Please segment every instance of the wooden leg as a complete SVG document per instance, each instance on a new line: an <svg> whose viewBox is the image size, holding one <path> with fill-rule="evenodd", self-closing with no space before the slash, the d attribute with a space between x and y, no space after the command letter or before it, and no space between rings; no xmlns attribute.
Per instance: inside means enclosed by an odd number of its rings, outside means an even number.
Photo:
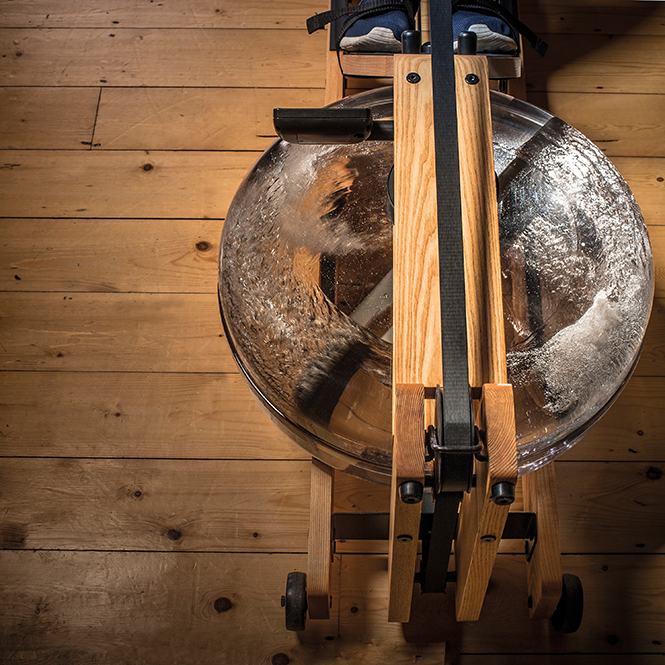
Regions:
<svg viewBox="0 0 665 665"><path fill-rule="evenodd" d="M319 460L313 459L311 468L310 519L308 541L308 556L307 589L308 610L310 619L328 619L330 615L330 594L332 550L332 527L331 523L333 506L333 490L334 470Z"/></svg>
<svg viewBox="0 0 665 665"><path fill-rule="evenodd" d="M497 505L492 499L492 487L499 482L517 483L517 463L513 393L512 386L505 384L483 386L481 427L486 433L489 462L476 465L476 487L465 497L460 513L458 534L455 543L457 577L456 596L456 613L458 621L476 621L479 617L509 510L510 505Z"/></svg>
<svg viewBox="0 0 665 665"><path fill-rule="evenodd" d="M550 464L522 477L522 482L525 510L537 513L537 540L533 555L527 563L527 577L531 619L549 619L556 609L562 592L562 569L561 565L556 486L554 465Z"/></svg>
<svg viewBox="0 0 665 665"><path fill-rule="evenodd" d="M409 480L424 484L424 386L416 384L398 384L395 388L395 415L391 493L389 552L389 622L409 622L418 547L420 521L422 502L406 503L400 498L400 485Z"/></svg>

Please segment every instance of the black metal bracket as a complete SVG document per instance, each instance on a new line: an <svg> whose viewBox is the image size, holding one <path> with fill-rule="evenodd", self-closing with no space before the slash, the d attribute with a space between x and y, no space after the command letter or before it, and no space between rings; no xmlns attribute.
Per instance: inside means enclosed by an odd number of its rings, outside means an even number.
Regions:
<svg viewBox="0 0 665 665"><path fill-rule="evenodd" d="M424 593L437 592L445 592L447 583L455 581L455 571L448 571L449 557L445 557L445 562L440 559L437 548L437 541L446 543L451 528L454 535L457 518L452 516L452 510L444 510L459 501L460 495L443 494L434 502L431 491L425 491L423 498L419 538L422 543L421 570L414 573L414 581L420 584ZM333 541L364 540L373 541L388 540L390 525L390 513L333 513L332 518L332 527ZM501 540L524 540L527 561L531 561L538 539L537 516L534 512L520 511L512 511L508 514ZM436 502L450 503L436 514Z"/></svg>

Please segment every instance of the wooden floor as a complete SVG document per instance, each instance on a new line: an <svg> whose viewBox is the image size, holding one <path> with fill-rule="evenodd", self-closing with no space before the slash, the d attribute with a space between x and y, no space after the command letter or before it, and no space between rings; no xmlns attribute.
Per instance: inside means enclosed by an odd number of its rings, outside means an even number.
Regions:
<svg viewBox="0 0 665 665"><path fill-rule="evenodd" d="M467 665L531 664L646 665L665 662L665 171L665 3L622 0L531 0L522 2L522 19L551 44L544 60L527 53L529 97L582 130L607 153L630 184L649 224L657 271L656 301L642 359L623 396L587 438L557 464L564 570L578 574L585 584L586 612L580 632L566 637L527 617L523 555L507 551L500 556L483 615L478 624L455 624L449 598L420 598L410 625L386 623L386 556L345 552L335 557L333 617L298 635L285 631L280 601L287 572L305 567L308 523L309 463L305 453L272 426L242 385L223 335L216 300L217 253L224 215L242 176L272 139L272 107L323 104L326 34L307 35L306 17L325 8L325 0L177 0L91 3L80 0L5 0L0 3L0 225L1 330L0 481L0 663L306 665L312 663L443 663L443 640L448 641L446 662ZM387 507L387 490L339 475L336 500L340 509Z"/></svg>

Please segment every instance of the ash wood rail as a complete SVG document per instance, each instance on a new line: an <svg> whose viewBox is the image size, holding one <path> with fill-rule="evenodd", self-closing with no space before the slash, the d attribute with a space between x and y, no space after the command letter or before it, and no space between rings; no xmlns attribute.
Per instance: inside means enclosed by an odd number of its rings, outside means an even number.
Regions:
<svg viewBox="0 0 665 665"><path fill-rule="evenodd" d="M479 617L510 506L495 504L491 497L492 487L499 482L517 483L517 458L513 393L507 382L506 354L502 297L498 215L496 199L487 60L481 56L456 56L455 62L464 252L470 386L483 388L479 426L486 434L488 463L476 463L476 486L465 496L461 507L455 547L457 576L456 593L456 616L459 621L475 621Z"/></svg>
<svg viewBox="0 0 665 665"><path fill-rule="evenodd" d="M431 70L430 57L417 55L395 55L394 59L395 173L395 216L393 260L393 422L394 442L391 493L391 526L389 550L389 621L409 621L416 561L420 504L406 508L398 496L398 484L407 479L417 480L423 475L424 455L424 419L418 424L408 409L403 409L402 397L411 389L423 405L412 410L424 414L424 392L417 392L416 386L433 386L442 383L440 304L438 292L438 260L435 172L434 168ZM413 447L421 465L420 470L408 465ZM406 82L406 76L412 71L420 75L420 83L414 85ZM416 545L399 542L409 536ZM401 422L406 415L408 425ZM415 433L419 426L420 437Z"/></svg>
<svg viewBox="0 0 665 665"><path fill-rule="evenodd" d="M477 486L463 502L456 548L458 580L456 598L458 620L476 620L479 616L509 507L496 505L491 499L491 487L498 481L517 481L517 467L512 389L507 384L497 214L491 136L487 59L476 56L455 57L466 285L470 385L484 388L481 426L486 432L490 463L477 465ZM396 132L395 136L394 331L393 362L394 398L401 383L432 385L441 384L440 304L438 298L438 252L432 115L431 62L427 56L394 55ZM411 563L414 572L416 554L398 559L394 556L396 531L391 531L389 618L408 616L411 589L397 588L402 577L393 568ZM401 472L399 457L394 456L391 521L400 509L394 480L409 475ZM396 398L394 432L398 429L401 407ZM406 83L406 74L416 72L420 78L417 84Z"/></svg>

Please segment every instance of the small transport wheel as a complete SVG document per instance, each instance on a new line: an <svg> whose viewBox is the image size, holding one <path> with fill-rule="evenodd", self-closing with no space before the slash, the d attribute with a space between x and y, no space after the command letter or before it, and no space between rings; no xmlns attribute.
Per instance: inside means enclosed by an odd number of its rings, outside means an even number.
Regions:
<svg viewBox="0 0 665 665"><path fill-rule="evenodd" d="M568 634L576 632L580 626L583 614L583 590L581 581L576 575L568 574L564 574L562 582L562 594L557 608L551 618L554 629L558 632Z"/></svg>
<svg viewBox="0 0 665 665"><path fill-rule="evenodd" d="M306 574L302 572L292 572L287 575L286 593L282 600L285 608L286 622L286 629L290 631L303 631L305 628L307 606L306 579Z"/></svg>

